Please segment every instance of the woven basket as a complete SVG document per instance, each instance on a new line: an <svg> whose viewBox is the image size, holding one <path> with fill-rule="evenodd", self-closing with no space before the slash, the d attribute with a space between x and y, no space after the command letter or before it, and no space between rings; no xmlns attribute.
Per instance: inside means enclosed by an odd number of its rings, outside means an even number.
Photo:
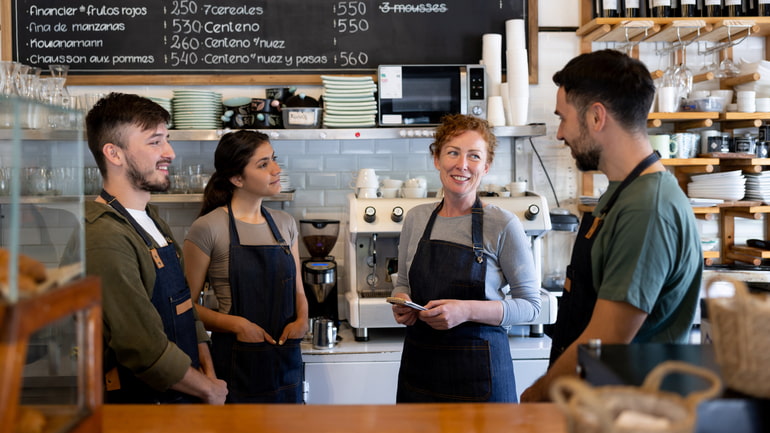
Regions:
<svg viewBox="0 0 770 433"><path fill-rule="evenodd" d="M725 298L707 298L708 316L711 322L714 351L723 379L729 388L755 397L770 398L770 297L766 295L751 294L744 283L727 276L718 276L708 282L706 290L708 294L712 284L717 281L730 281L735 288L735 296Z"/></svg>
<svg viewBox="0 0 770 433"><path fill-rule="evenodd" d="M551 398L566 415L569 433L692 433L695 426L697 404L703 399L712 398L721 392L721 382L718 376L712 371L679 361L666 361L659 365L649 373L641 387L625 386L606 386L593 388L581 380L574 377L564 377L557 379L550 390ZM707 389L691 393L686 397L670 392L660 391L660 385L664 377L670 373L685 373L705 378L710 383Z"/></svg>

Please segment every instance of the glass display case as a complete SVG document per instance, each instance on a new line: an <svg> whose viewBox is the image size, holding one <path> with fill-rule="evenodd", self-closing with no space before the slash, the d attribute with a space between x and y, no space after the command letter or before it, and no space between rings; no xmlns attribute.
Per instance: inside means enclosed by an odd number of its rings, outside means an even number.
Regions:
<svg viewBox="0 0 770 433"><path fill-rule="evenodd" d="M84 217L83 143L82 112L12 97L0 96L0 325L0 406L4 412L0 433L23 432L97 432L101 430L102 383L101 374L101 293L98 279L84 276L84 236L82 228ZM44 141L29 139L40 135L50 138Z"/></svg>

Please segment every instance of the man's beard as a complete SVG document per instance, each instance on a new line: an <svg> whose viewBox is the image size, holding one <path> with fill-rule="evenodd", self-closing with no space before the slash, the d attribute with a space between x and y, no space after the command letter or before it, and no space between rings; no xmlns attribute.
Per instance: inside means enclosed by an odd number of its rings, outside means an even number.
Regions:
<svg viewBox="0 0 770 433"><path fill-rule="evenodd" d="M152 183L143 173L142 174L130 158L127 165L129 178L132 182L132 184L140 190L151 192L166 192L170 186L170 181L167 175L164 180Z"/></svg>
<svg viewBox="0 0 770 433"><path fill-rule="evenodd" d="M598 170L598 166L601 154L601 150L591 139L589 135L585 124L581 124L580 129L580 135L577 140L577 146L570 146L573 150L577 168L582 171L593 171ZM575 149L582 149L576 152Z"/></svg>

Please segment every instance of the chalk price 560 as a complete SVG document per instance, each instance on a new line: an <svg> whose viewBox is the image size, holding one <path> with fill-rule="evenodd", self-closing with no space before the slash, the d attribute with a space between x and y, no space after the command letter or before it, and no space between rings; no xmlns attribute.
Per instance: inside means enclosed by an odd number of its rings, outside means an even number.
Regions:
<svg viewBox="0 0 770 433"><path fill-rule="evenodd" d="M341 51L339 54L339 62L338 62L341 67L357 67L366 65L369 61L368 56L365 52L355 52Z"/></svg>

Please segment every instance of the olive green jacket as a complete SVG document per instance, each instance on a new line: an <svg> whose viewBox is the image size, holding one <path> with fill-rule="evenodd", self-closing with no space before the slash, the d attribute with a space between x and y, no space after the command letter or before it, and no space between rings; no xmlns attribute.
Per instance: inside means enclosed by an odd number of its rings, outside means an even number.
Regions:
<svg viewBox="0 0 770 433"><path fill-rule="evenodd" d="M181 380L192 362L189 356L167 338L159 315L151 302L155 278L155 267L148 248L141 237L126 219L110 206L102 203L90 201L85 204L86 273L101 277L103 309L104 370L109 371L118 363L131 370L140 379L156 390L164 391ZM157 211L153 206L148 206L147 210L152 219L157 222L162 232L170 238L171 231L168 225L159 218ZM208 336L196 313L196 329L199 342L208 341ZM173 241L174 245L181 262L181 245Z"/></svg>

